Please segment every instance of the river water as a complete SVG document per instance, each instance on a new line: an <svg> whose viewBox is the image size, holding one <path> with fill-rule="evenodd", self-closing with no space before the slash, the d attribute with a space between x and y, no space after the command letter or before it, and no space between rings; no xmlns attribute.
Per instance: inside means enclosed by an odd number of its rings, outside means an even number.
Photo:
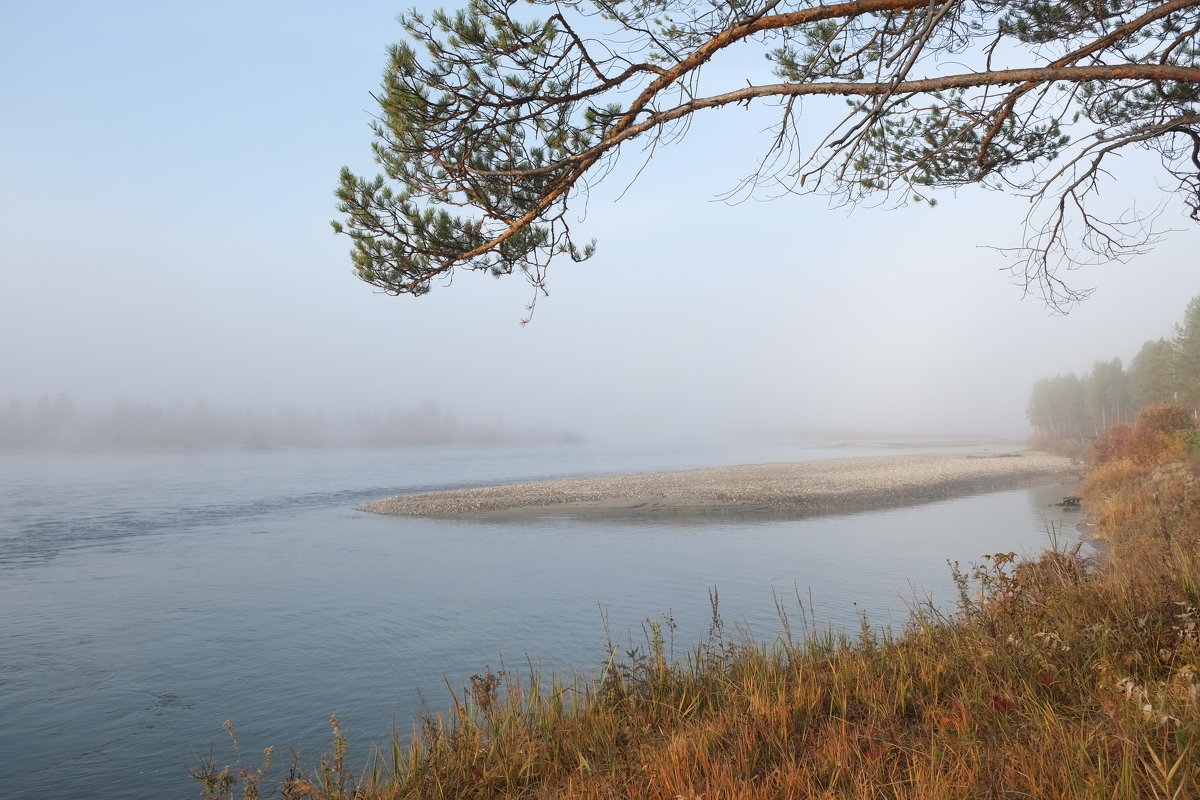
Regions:
<svg viewBox="0 0 1200 800"><path fill-rule="evenodd" d="M328 747L328 715L338 713L356 754L385 741L393 726L404 732L424 707L436 709L482 667L558 672L599 667L607 654L604 618L617 641L638 641L645 618L675 618L677 651L694 645L710 621L709 589L717 587L723 619L768 640L779 634L775 597L797 614L797 597L822 626L856 628L864 612L874 625L903 627L913 597L951 608L955 595L946 561L977 562L982 554L1009 550L1035 552L1048 544L1048 528L1074 542L1074 515L1049 507L1064 487L1001 492L888 511L790 521L684 522L553 518L507 523L382 517L356 512L355 506L390 494L556 477L883 454L883 450L740 445L699 447L268 451L125 454L0 454L0 791L7 797L191 798L199 795L186 770L213 752L219 761L230 756L221 722L232 719L248 757L270 744L282 754L297 746L313 760Z"/></svg>

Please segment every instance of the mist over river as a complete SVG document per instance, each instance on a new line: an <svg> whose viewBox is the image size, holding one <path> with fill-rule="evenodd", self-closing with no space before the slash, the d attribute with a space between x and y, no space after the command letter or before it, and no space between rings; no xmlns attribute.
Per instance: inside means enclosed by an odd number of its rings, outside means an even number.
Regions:
<svg viewBox="0 0 1200 800"><path fill-rule="evenodd" d="M231 759L221 722L233 720L249 765L267 744L277 747L277 771L286 772L289 748L300 747L310 764L328 747L330 713L337 713L350 739L355 770L371 744L384 743L393 724L405 733L422 708L440 709L447 703L447 682L456 689L485 667L560 672L598 667L606 658L604 616L617 640L640 640L642 620L671 614L679 624L674 645L680 654L697 641L709 623L709 588L718 587L724 622L747 625L761 639L777 636L776 594L793 610L799 595L821 625L856 627L863 612L877 625L903 626L913 594L951 608L955 595L946 561L976 562L983 553L1039 550L1052 526L1067 543L1077 540L1075 514L1048 506L1067 491L1059 486L1000 492L887 511L796 520L688 521L549 517L531 521L453 520L375 516L354 510L365 502L395 494L560 477L914 452L923 450L743 445L647 449L587 446L509 449L307 450L117 454L32 453L0 455L0 770L5 797L193 798L200 792L186 771L212 751L221 764Z"/></svg>

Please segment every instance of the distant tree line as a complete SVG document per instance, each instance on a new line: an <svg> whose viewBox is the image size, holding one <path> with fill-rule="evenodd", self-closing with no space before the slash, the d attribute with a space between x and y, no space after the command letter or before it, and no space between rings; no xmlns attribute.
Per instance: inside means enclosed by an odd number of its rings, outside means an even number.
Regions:
<svg viewBox="0 0 1200 800"><path fill-rule="evenodd" d="M1071 373L1041 379L1033 385L1026 415L1038 435L1052 439L1081 441L1101 436L1111 425L1132 423L1140 410L1162 403L1171 403L1190 411L1194 417L1200 408L1200 295L1189 302L1182 322L1176 324L1173 337L1147 341L1125 369L1119 358L1096 362L1090 371L1081 376Z"/></svg>
<svg viewBox="0 0 1200 800"><path fill-rule="evenodd" d="M268 412L216 408L204 403L158 406L121 400L101 408L80 408L66 395L55 398L43 397L31 403L15 398L0 407L0 451L39 449L185 449L362 446L388 447L434 445L568 444L581 440L576 433L551 429L508 428L499 422L492 425L461 424L454 412L430 401L412 408L332 414L284 407Z"/></svg>

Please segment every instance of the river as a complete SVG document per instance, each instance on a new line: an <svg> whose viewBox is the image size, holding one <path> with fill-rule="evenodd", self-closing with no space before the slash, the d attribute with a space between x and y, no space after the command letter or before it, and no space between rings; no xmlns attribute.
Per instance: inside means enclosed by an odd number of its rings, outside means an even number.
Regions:
<svg viewBox="0 0 1200 800"><path fill-rule="evenodd" d="M955 597L946 560L978 561L981 554L1012 550L1032 553L1047 545L1049 528L1076 542L1074 514L1050 507L1064 487L999 492L903 509L792 521L682 522L553 518L515 523L383 517L357 512L356 505L391 494L535 479L918 451L741 445L634 448L584 446L513 449L311 450L113 454L28 453L0 455L0 770L0 786L8 797L193 798L199 793L186 770L208 756L229 759L222 721L232 719L249 762L261 747L300 748L313 760L328 746L328 715L338 713L356 754L385 741L393 725L405 732L423 707L442 708L448 691L485 667L558 672L600 666L606 655L604 618L618 641L637 641L645 617L676 619L675 649L694 644L710 622L709 589L717 587L723 619L768 640L778 634L777 597L796 615L801 602L820 626L857 627L864 612L874 625L901 627L913 598L951 608Z"/></svg>

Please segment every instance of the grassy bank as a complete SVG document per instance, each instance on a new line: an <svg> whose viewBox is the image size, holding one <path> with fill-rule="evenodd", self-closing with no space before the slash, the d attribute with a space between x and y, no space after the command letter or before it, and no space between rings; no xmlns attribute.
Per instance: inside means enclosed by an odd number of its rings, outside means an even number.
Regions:
<svg viewBox="0 0 1200 800"><path fill-rule="evenodd" d="M1103 562L1063 548L1026 562L1004 553L984 557L979 566L956 571L960 592L958 611L951 615L916 606L906 629L885 637L865 625L855 636L836 636L795 629L770 646L727 636L716 609L708 640L679 663L666 659L661 626L650 623L644 648L614 654L598 675L566 682L488 673L474 676L448 711L424 718L407 746L397 742L360 769L346 763L346 745L335 718L331 753L311 768L296 763L282 779L258 768L204 764L196 769L204 797L377 798L880 798L1044 797L1128 798L1200 796L1200 550L1200 468L1187 450L1195 431L1155 419L1107 438L1083 499L1110 551Z"/></svg>

